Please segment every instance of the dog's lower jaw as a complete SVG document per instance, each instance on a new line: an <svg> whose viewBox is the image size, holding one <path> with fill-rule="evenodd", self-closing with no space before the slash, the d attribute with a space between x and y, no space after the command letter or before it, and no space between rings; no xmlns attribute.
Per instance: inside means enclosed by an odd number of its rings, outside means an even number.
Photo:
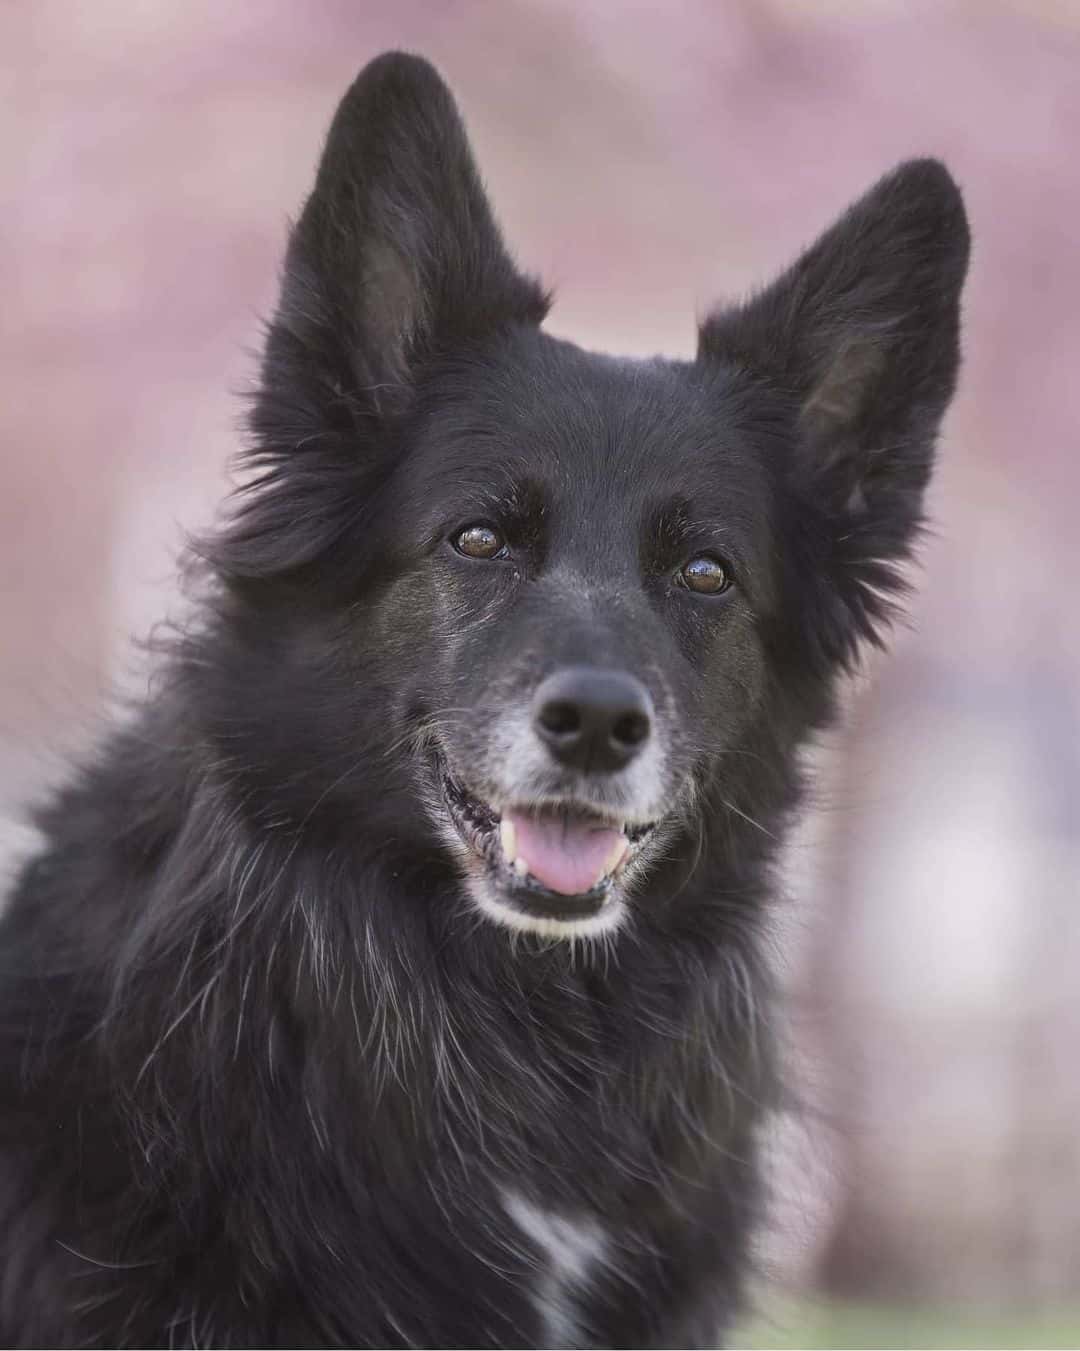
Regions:
<svg viewBox="0 0 1080 1351"><path fill-rule="evenodd" d="M627 921L628 908L622 895L610 895L597 911L578 917L560 917L530 913L516 908L500 898L487 877L476 875L471 869L466 879L466 888L475 907L486 917L516 933L528 933L554 940L598 939L613 934Z"/></svg>

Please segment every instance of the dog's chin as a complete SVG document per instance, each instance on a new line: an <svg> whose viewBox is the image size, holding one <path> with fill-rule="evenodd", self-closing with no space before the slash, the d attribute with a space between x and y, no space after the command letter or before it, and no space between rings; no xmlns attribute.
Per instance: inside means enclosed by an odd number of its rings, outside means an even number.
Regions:
<svg viewBox="0 0 1080 1351"><path fill-rule="evenodd" d="M442 814L466 863L468 891L480 912L508 929L555 939L595 938L615 931L627 916L627 882L641 866L643 852L654 831L656 822L630 825L613 814L573 799L516 804L501 811L466 787L440 756L435 766ZM608 856L596 864L584 888L576 891L561 878L557 888L533 873L512 822L533 819L541 833L550 832L561 821L572 834L597 836L612 842Z"/></svg>

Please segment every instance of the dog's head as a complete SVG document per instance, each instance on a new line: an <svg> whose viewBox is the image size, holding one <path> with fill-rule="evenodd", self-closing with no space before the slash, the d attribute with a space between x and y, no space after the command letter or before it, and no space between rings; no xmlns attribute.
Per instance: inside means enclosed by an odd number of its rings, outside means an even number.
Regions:
<svg viewBox="0 0 1080 1351"><path fill-rule="evenodd" d="M448 90L422 59L392 54L368 66L345 97L332 126L314 190L292 235L254 416L259 476L215 550L216 565L241 605L242 648L261 653L259 683L231 713L230 737L250 726L247 760L303 820L334 805L346 819L360 795L394 794L407 777L417 818L407 828L454 856L476 905L506 925L559 935L598 933L616 926L666 851L686 846L696 816L718 805L742 814L763 725L778 755L828 715L830 683L864 639L875 641L919 521L938 423L953 389L958 360L958 299L969 249L962 201L946 171L932 160L906 163L878 183L766 291L705 321L694 362L619 360L586 352L541 331L548 298L505 252Z"/></svg>

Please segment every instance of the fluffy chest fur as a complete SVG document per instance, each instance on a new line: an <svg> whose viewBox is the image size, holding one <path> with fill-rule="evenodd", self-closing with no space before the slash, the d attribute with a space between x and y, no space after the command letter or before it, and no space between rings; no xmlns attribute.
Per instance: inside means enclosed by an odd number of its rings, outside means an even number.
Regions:
<svg viewBox="0 0 1080 1351"><path fill-rule="evenodd" d="M188 862L184 890L229 882L217 920L152 956L130 932L131 905L101 889L81 896L118 951L134 941L139 964L113 969L114 984L56 985L65 995L21 1057L23 1113L54 1124L51 1135L17 1138L4 1194L46 1179L57 1210L40 1230L25 1211L8 1230L8 1271L53 1293L19 1336L63 1342L63 1291L77 1289L82 1332L124 1345L150 1344L166 1325L190 1344L285 1345L659 1345L677 1317L683 1343L712 1338L730 1306L740 1260L716 1286L717 1259L755 1215L754 1131L768 1086L758 972L731 955L706 978L674 944L666 980L657 982L655 954L572 954L560 944L532 952L532 965L482 944L473 971L418 949L363 919L364 896L319 892L301 859L267 846L244 863L191 845L199 830L172 843ZM37 928L75 881L56 861L32 869L23 885L36 891ZM374 892L404 910L412 899L409 876L368 872ZM109 817L94 807L78 819L99 834Z"/></svg>

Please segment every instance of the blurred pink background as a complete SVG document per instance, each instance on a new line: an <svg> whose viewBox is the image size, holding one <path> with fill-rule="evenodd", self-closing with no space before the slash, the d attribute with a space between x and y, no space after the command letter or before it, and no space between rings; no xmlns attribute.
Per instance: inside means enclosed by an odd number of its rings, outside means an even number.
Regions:
<svg viewBox="0 0 1080 1351"><path fill-rule="evenodd" d="M57 775L63 753L94 735L107 690L140 688L129 640L176 603L171 570L185 529L205 525L222 493L262 315L271 307L288 218L302 202L333 107L360 65L389 46L414 48L440 65L460 99L495 204L520 260L558 289L553 331L627 353L691 353L697 314L769 276L883 171L909 154L942 155L965 189L975 236L962 390L947 421L913 623L852 704L850 720L823 751L818 805L794 850L781 954L790 988L796 1077L816 1108L779 1141L777 1234L767 1267L776 1284L903 1304L1038 1308L1078 1302L1080 1276L1080 624L1071 571L1080 567L1080 241L1080 5L1059 3L566 0L431 2L136 0L10 0L0 8L4 209L0 534L0 849L9 860L29 841L19 808Z"/></svg>

